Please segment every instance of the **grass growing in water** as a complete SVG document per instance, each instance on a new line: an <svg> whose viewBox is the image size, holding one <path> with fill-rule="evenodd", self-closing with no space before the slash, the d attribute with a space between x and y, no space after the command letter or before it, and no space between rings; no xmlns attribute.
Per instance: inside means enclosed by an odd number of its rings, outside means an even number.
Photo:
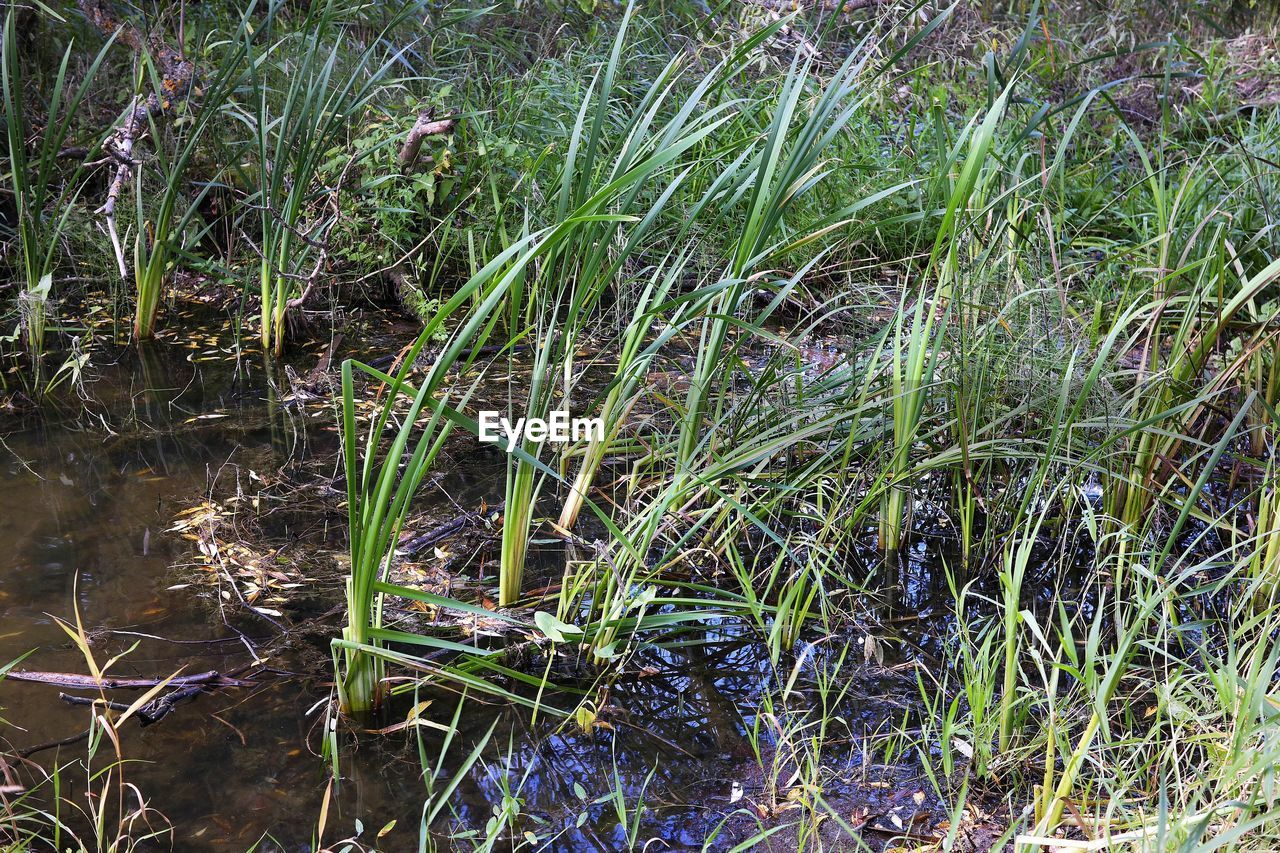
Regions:
<svg viewBox="0 0 1280 853"><path fill-rule="evenodd" d="M62 236L83 186L80 167L65 181L59 173L58 163L78 111L88 94L110 46L110 41L95 54L77 86L67 75L74 51L68 45L57 67L45 113L46 120L33 156L28 151L29 130L26 117L30 108L16 28L17 8L7 7L0 47L0 91L3 95L8 162L8 176L12 197L14 222L10 223L18 246L21 289L17 295L21 334L33 362L35 383L39 387L49 303L55 298L55 274Z"/></svg>
<svg viewBox="0 0 1280 853"><path fill-rule="evenodd" d="M998 789L1011 803L999 833L1025 847L1111 835L1149 846L1206 845L1212 836L1272 841L1275 533L1275 230L1268 211L1276 183L1265 162L1280 133L1266 111L1224 112L1219 80L1179 90L1180 46L1162 45L1153 125L1118 95L1124 81L1089 79L1055 17L1018 20L966 90L913 60L957 13L907 21L881 41L834 22L715 17L674 49L642 11L573 22L574 46L483 28L485 73L506 73L501 87L456 77L449 92L425 91L433 56L463 54L478 34L428 46L420 28L330 2L291 19L279 7L245 46L248 72L203 133L184 127L168 141L198 153L219 116L235 115L250 132L250 157L235 166L236 229L262 235L253 258L266 347L280 350L288 306L333 259L325 242L343 202L363 191L400 215L395 258L431 271L439 307L393 369L345 362L340 395L350 552L345 629L334 645L341 709L358 717L424 685L385 677L411 674L593 732L608 720L607 686L645 655L675 655L708 643L726 622L750 634L763 662L751 733L766 782L752 810L764 843L783 831L798 846L814 846L850 815L831 782L833 728L886 648L915 662L923 702L890 730L850 733L890 760L918 767L957 828ZM504 371L533 377L507 386L510 415L541 418L561 406L604 419L605 437L563 452L530 440L507 454L497 584L450 599L389 581L422 483L476 427L471 411ZM369 139L362 116L411 110L435 96L458 103L459 132L413 175L376 175ZM175 189L137 266L152 294L195 222L178 215L207 200L182 188L181 147L156 157ZM945 553L951 586L941 594L937 660L914 652L892 598L919 594L920 553ZM494 640L407 630L387 605L398 598L505 625ZM535 831L518 780L504 782L485 844ZM565 542L565 566L531 581L533 539ZM646 819L618 786L619 843L640 846ZM378 280L380 269L337 267L345 285ZM813 686L813 717L796 712L797 681ZM375 241L366 225L343 222L345 239ZM366 386L382 388L364 421ZM431 221L413 234L404 211Z"/></svg>

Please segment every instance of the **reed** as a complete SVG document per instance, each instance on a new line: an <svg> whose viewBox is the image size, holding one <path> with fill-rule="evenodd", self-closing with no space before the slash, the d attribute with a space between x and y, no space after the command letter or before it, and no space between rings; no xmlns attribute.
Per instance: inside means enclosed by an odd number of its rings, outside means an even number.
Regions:
<svg viewBox="0 0 1280 853"><path fill-rule="evenodd" d="M242 111L242 120L251 128L256 154L256 192L250 199L261 221L259 285L262 348L277 355L283 350L289 306L324 269L327 252L327 236L339 212L321 204L330 192L316 183L318 173L330 155L334 142L377 94L409 45L387 52L390 34L406 27L422 9L420 1L400 4L371 38L361 38L359 28L343 21L350 9L336 0L311 4L301 24L295 31L278 32L281 4L273 7L266 32L244 42L250 58L248 79L255 101ZM349 56L337 47L350 39L364 45ZM287 47L297 42L296 53Z"/></svg>
<svg viewBox="0 0 1280 853"><path fill-rule="evenodd" d="M202 81L199 103L189 120L183 121L176 152L171 155L164 144L155 145L154 164L162 186L158 193L151 193L142 168L135 170L135 220L138 230L134 238L133 269L135 288L134 339L143 340L153 337L162 293L172 267L181 256L190 255L186 245L197 240L207 229L194 234L188 234L198 219L201 202L223 177L220 173L200 182L196 193L188 198L188 170L192 160L199 155L211 127L217 127L244 77L245 65L253 44L257 3L249 3L241 16L235 33L225 41L225 50L218 58L214 72ZM163 83L151 62L146 61L147 80L157 97L164 97ZM151 133L154 138L162 138L152 119Z"/></svg>
<svg viewBox="0 0 1280 853"><path fill-rule="evenodd" d="M978 123L976 116L956 146L952 158L959 166L959 175L951 192L922 280L937 279L934 293L927 299L922 289L912 305L900 304L892 346L888 354L891 363L893 428L889 487L883 500L880 527L880 547L887 552L896 552L903 540L911 509L912 455L926 412L926 406L935 378L940 350L936 336L936 325L947 323L950 315L971 199L980 182L993 173L987 169L998 127L1011 92L1006 87ZM967 143L962 164L958 154Z"/></svg>
<svg viewBox="0 0 1280 853"><path fill-rule="evenodd" d="M30 128L28 115L37 107L30 102L16 26L17 8L10 4L5 13L3 37L0 41L0 92L3 96L5 134L8 158L8 178L14 206L14 228L18 242L20 287L15 313L19 316L23 340L32 361L35 384L39 388L50 303L57 297L56 276L63 235L82 190L83 161L67 176L62 175L59 159L74 126L76 115L91 89L113 40L108 40L91 59L77 86L69 86L69 69L75 45L68 45L54 74L47 103L39 105L45 117L35 150L29 151Z"/></svg>
<svg viewBox="0 0 1280 853"><path fill-rule="evenodd" d="M342 660L339 684L339 702L345 714L360 715L376 710L382 696L383 655L378 654L384 637L382 611L385 595L396 594L423 600L417 591L400 589L386 582L398 536L417 490L456 423L445 415L449 405L434 398L451 368L471 361L463 353L481 345L491 331L490 318L526 267L559 233L532 234L492 260L442 305L406 353L394 377L349 360L342 366L342 427L344 468L347 486L351 571L346 584L347 623L341 641ZM358 439L354 374L356 368L387 384L386 395L362 443ZM448 319L475 296L481 303L453 333L416 389L408 381L420 354ZM410 402L384 455L380 444L403 394ZM418 424L420 414L428 419L422 426ZM441 598L437 603L455 606Z"/></svg>
<svg viewBox="0 0 1280 853"><path fill-rule="evenodd" d="M693 168L682 161L731 120L736 102L704 104L704 97L744 64L751 48L776 27L767 28L709 71L677 101L682 64L678 59L667 62L633 107L620 114L616 87L634 7L628 6L609 55L583 99L570 134L554 200L556 221L578 223L550 250L537 276L523 281L511 300L513 318L523 312L524 323L536 323L536 348L529 389L520 409L524 416L546 418L557 401L572 401L575 354L600 305L628 264L639 259L653 235L664 223L668 205L679 196ZM678 257L668 256L654 274L657 280L644 292L622 337L626 350L616 378L620 383L607 395L601 417L606 420L605 438L591 446L560 517L570 527L621 418L624 400L633 400L639 370L649 362L638 350L653 321L653 308L678 281L684 267ZM541 477L536 471L542 446L526 438L519 456L509 458L499 587L501 604L510 605L519 597L529 535ZM676 238L679 242L712 198L708 190L686 215ZM724 183L712 181L712 190L718 191Z"/></svg>

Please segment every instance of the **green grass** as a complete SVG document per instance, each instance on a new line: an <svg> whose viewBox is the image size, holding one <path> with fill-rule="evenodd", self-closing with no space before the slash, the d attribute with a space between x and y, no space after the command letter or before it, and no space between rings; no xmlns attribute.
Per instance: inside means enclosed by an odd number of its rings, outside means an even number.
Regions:
<svg viewBox="0 0 1280 853"><path fill-rule="evenodd" d="M387 51L388 33L397 31L412 40L412 22L421 9L421 3L399 4L380 31L361 39L357 25L345 19L357 10L337 0L312 5L298 27L275 25L279 10L274 8L266 34L242 35L249 56L251 100L241 108L244 123L249 127L256 152L251 179L259 189L251 198L261 225L259 287L262 347L278 355L283 351L289 305L325 268L328 235L339 213L325 189L317 184L317 176L350 125L356 122L407 49ZM349 57L338 45L363 42L364 46Z"/></svg>
<svg viewBox="0 0 1280 853"><path fill-rule="evenodd" d="M43 128L36 134L30 129L27 116L33 110L16 27L16 11L11 5L6 11L0 49L0 92L3 96L7 150L7 184L12 196L13 220L9 223L17 244L16 276L21 285L12 314L18 315L22 340L32 360L34 384L39 387L46 340L46 320L58 290L56 277L61 238L83 186L79 165L65 181L59 171L59 156L71 132L77 111L85 100L110 46L110 41L90 58L77 86L68 73L73 56L72 45L63 52L51 82L47 103L39 107L45 118ZM33 150L28 150L32 136L37 140Z"/></svg>
<svg viewBox="0 0 1280 853"><path fill-rule="evenodd" d="M187 234L199 220L198 208L211 189L223 180L224 174L216 174L201 182L201 187L191 195L186 194L189 164L200 151L206 134L222 115L233 93L242 83L245 73L245 61L251 50L255 7L250 5L229 38L214 71L202 81L198 105L181 125L172 157L163 145L156 148L154 161L163 187L157 195L149 193L141 168L137 170L134 191L136 233L134 237L133 270L136 293L133 330L135 340L153 338L162 293L176 260L183 255L191 257L187 244L201 236ZM149 89L159 97L164 96L164 84L148 60L146 80ZM160 131L153 118L151 125L152 136L160 136Z"/></svg>

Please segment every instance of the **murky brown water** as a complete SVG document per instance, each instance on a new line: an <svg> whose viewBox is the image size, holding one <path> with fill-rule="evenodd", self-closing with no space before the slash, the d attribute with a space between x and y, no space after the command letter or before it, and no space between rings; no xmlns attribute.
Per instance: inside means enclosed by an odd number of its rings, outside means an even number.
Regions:
<svg viewBox="0 0 1280 853"><path fill-rule="evenodd" d="M139 643L112 671L119 676L164 677L178 671L229 670L249 660L249 650L209 604L174 586L170 567L191 545L166 533L175 513L207 491L210 480L230 464L262 465L301 445L296 423L268 416L266 375L260 362L231 360L213 344L193 350L191 337L98 356L85 410L51 411L0 427L0 625L0 661L34 650L23 668L84 673L87 663L52 617L72 620L77 603L86 630L108 628L182 641L178 643L130 635L98 635L95 650L100 662L135 642ZM126 774L176 826L180 849L247 849L267 828L298 823L302 810L315 811L324 785L320 768L306 749L309 721L304 715L316 692L302 680L283 680L266 687L203 696L152 727L125 726L125 754L135 760ZM60 702L57 687L11 681L0 685L8 741L18 749L84 730L89 711ZM84 757L83 743L38 754L44 767ZM236 617L231 624L251 638L267 638L266 626Z"/></svg>

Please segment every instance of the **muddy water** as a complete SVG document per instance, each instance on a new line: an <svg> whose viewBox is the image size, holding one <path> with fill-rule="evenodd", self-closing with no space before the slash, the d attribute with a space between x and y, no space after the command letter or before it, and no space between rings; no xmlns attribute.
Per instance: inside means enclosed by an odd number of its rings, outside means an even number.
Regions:
<svg viewBox="0 0 1280 853"><path fill-rule="evenodd" d="M281 649L277 626L194 592L171 567L188 559L193 544L168 532L176 513L248 470L272 471L333 451L330 425L279 402L288 378L236 347L216 317L139 350L108 350L98 355L82 402L0 427L0 662L31 652L26 669L85 673L86 663L54 619L73 619L77 608L100 660L136 645L112 670L118 676L162 677L179 671L231 670L252 660L250 648ZM603 725L590 735L504 708L469 704L458 740L439 769L445 779L495 720L494 736L430 830L442 849L472 845L454 832L482 840L505 794L516 815L498 848L535 835L538 848L560 850L624 849L627 839L610 794L619 791L629 817L644 806L638 839L663 838L665 849L701 848L704 837L719 831L718 849L761 828L746 812L765 788L748 732L760 728L759 746L767 756L774 743L769 725L755 726L761 687L779 676L741 627L727 624L698 644L676 649L643 649L604 697ZM328 777L318 754L328 671L323 664L325 631L269 659L282 673L255 687L203 695L149 728L125 725L126 777L174 827L175 850L310 850ZM329 844L363 829L363 841L394 820L379 849L416 850L425 792L416 741L402 734L344 740L339 784L324 839ZM843 727L831 746L828 797L856 796L862 803L897 795L899 768L877 768L867 763L867 737L900 720L914 693L914 676L872 665L838 710ZM56 687L11 681L0 683L4 738L17 749L75 734L86 727L88 710L61 702ZM451 476L473 496L500 497L493 457L479 456ZM302 518L287 515L270 530L283 543L313 533ZM44 768L83 760L83 743L37 754ZM282 618L295 626L340 600L334 583L323 600ZM72 801L84 797L84 772L71 767L63 777ZM436 719L452 714L454 696L433 696ZM929 594L905 584L917 607ZM747 792L740 802L730 802L734 781ZM440 740L428 736L425 749L434 757ZM818 701L801 688L799 704Z"/></svg>
<svg viewBox="0 0 1280 853"><path fill-rule="evenodd" d="M176 513L206 492L211 478L235 464L263 466L304 445L290 420L268 417L266 375L260 362L223 351L210 330L198 330L178 340L97 355L86 401L67 400L68 409L0 425L0 661L31 652L23 668L84 673L87 665L54 618L73 620L77 605L86 630L112 629L135 634L94 634L98 660L138 643L112 672L146 677L238 667L250 656L236 630L255 640L268 635L264 625L233 618L229 628L209 604L174 586L170 567L191 545L166 533ZM290 822L302 803L316 804L320 782L315 761L305 750L311 692L303 682L284 681L266 688L204 697L150 728L125 727L125 755L137 761L126 774L177 827L182 849L245 849L267 828ZM6 739L17 749L70 735L87 727L87 709L59 702L58 688L14 681L0 684ZM45 767L83 758L86 746L80 743L36 756ZM66 776L83 786L83 771Z"/></svg>

